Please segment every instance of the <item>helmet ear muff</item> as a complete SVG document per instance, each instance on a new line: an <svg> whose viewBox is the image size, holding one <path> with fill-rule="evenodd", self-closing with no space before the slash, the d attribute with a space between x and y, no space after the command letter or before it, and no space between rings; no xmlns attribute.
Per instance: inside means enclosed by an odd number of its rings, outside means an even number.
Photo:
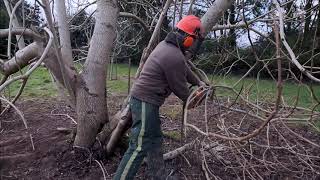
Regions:
<svg viewBox="0 0 320 180"><path fill-rule="evenodd" d="M184 47L188 48L191 47L194 41L194 38L192 36L189 36L185 37L185 38L183 43Z"/></svg>

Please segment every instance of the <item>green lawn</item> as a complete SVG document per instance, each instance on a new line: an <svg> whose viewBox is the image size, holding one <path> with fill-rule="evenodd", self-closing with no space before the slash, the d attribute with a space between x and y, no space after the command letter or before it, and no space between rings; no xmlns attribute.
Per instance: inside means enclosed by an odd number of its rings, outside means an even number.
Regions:
<svg viewBox="0 0 320 180"><path fill-rule="evenodd" d="M38 97L53 97L57 95L57 90L55 86L52 82L51 77L48 72L46 68L42 67L36 69L34 73L32 73L28 80L23 92L21 96L24 97L31 97L29 98ZM7 98L9 96L14 97L18 91L21 85L21 81L17 81L13 83L9 86L9 87L5 89L5 94ZM21 73L16 73L17 75ZM1 74L0 78L2 78Z"/></svg>
<svg viewBox="0 0 320 180"><path fill-rule="evenodd" d="M53 97L57 96L57 91L55 86L52 82L51 78L47 70L43 67L36 70L30 77L23 93L22 97L28 98L41 97ZM269 80L257 80L253 78L246 78L235 87L238 91L242 88L242 94L247 96L252 100L256 100L268 102L274 102L276 89L276 82ZM289 82L284 82L283 87L283 95L286 103L293 105L299 91L299 97L298 106L309 107L317 102L312 98L310 88L304 85L299 86L298 84L294 84ZM107 80L108 93L127 93L128 89L128 64L120 64L116 66L117 70L116 76L116 80ZM220 85L232 86L238 81L240 77L234 76L221 77L217 76L210 76L214 80L215 84ZM20 86L21 82L15 82L5 91L6 95L14 96L18 90ZM227 96L234 97L231 92L226 90L222 88L217 88L217 95L222 96ZM315 95L318 99L320 96L320 90L319 85L315 86L314 84L313 88ZM134 77L135 73L137 69L137 66L133 66L131 70L131 77ZM113 76L115 79L115 72Z"/></svg>
<svg viewBox="0 0 320 180"><path fill-rule="evenodd" d="M114 67L118 69L117 70L116 73L112 73L114 78L116 74L116 79L112 80L111 81L109 77L107 81L108 92L121 93L127 93L128 91L128 78L129 68L128 64L118 64L118 65ZM132 78L134 77L138 67L136 66L132 66L131 69L130 75L131 79L131 83L130 88L132 85ZM109 71L108 74L109 76Z"/></svg>
<svg viewBox="0 0 320 180"><path fill-rule="evenodd" d="M235 89L239 91L242 89L242 94L252 100L256 100L268 102L274 102L276 94L277 89L276 82L271 80L258 80L254 78L246 78L236 85ZM283 82L283 93L282 91L283 98L286 104L290 105L294 105L297 100L297 106L307 107L311 107L317 103L313 97L311 91L311 87L314 93L314 97L320 98L320 85L307 86L309 85L300 85L296 83L288 82ZM212 76L209 78L213 79L213 82L218 85L233 86L241 77L234 76L222 77ZM217 95L230 96L234 97L234 95L231 95L231 92L221 88L217 90Z"/></svg>
<svg viewBox="0 0 320 180"><path fill-rule="evenodd" d="M40 67L34 71L28 80L27 84L21 96L26 98L45 97L57 97L57 89L52 81L51 76L45 67ZM117 80L107 80L108 92L117 93L126 93L128 90L128 64L120 64L115 67L117 67ZM16 81L9 86L5 91L6 98L10 95L13 98L18 91L20 87L21 83L20 81ZM137 67L133 66L131 69L131 77L134 77ZM77 65L77 69L81 69L81 65ZM0 78L2 77L0 73ZM21 73L16 73L19 74Z"/></svg>

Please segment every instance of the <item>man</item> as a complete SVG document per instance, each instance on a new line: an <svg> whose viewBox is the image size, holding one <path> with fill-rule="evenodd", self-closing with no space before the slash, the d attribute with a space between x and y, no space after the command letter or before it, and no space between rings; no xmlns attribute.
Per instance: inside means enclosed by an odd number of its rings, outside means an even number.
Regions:
<svg viewBox="0 0 320 180"><path fill-rule="evenodd" d="M163 104L165 100L172 92L183 101L186 102L189 95L188 82L193 85L204 85L192 72L186 64L186 60L184 55L186 50L191 47L196 38L199 38L202 29L200 19L190 14L179 21L174 32L170 32L167 36L164 41L160 42L150 55L147 60L139 77L135 82L131 92L130 107L132 114L133 125L132 123L129 147L124 156L117 170L114 180L129 180L133 179L139 168L142 162L144 157L147 157L148 173L149 179L166 179L162 150L162 138L161 125L159 115L159 107Z"/></svg>

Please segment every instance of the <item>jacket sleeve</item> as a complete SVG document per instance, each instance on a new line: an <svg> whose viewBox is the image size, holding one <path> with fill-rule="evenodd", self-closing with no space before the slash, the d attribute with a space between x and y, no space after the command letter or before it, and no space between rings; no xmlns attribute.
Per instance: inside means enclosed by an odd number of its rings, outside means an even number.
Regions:
<svg viewBox="0 0 320 180"><path fill-rule="evenodd" d="M186 65L184 61L183 60L177 61L179 60L174 60L176 61L172 62L171 66L167 66L167 67L164 72L165 72L165 74L169 87L174 94L183 101L185 102L187 99L189 95L189 90L187 84L187 77L186 79L187 74L186 69Z"/></svg>
<svg viewBox="0 0 320 180"><path fill-rule="evenodd" d="M189 83L194 86L198 85L199 87L200 83L200 80L192 71L189 66L186 65L187 79L188 83Z"/></svg>

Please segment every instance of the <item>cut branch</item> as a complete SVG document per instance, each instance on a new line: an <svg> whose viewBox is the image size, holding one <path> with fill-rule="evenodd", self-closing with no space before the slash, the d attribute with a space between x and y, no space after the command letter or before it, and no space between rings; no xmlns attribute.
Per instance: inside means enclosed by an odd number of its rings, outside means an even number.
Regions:
<svg viewBox="0 0 320 180"><path fill-rule="evenodd" d="M187 150L192 149L194 147L195 141L193 141L189 143L184 145L184 146L181 147L174 150L163 155L163 159L166 160L170 160L175 158L179 155L186 151Z"/></svg>
<svg viewBox="0 0 320 180"><path fill-rule="evenodd" d="M5 75L10 75L20 70L31 63L29 62L40 57L42 52L43 52L43 49L41 44L37 42L33 42L35 43L32 43L23 49L18 51L12 59L11 57L11 59L0 66L0 71Z"/></svg>
<svg viewBox="0 0 320 180"><path fill-rule="evenodd" d="M17 76L9 80L8 80L1 85L0 86L0 92L7 86L13 82L19 79L24 79L28 77L34 71L44 60L46 56L49 51L49 50L52 45L53 38L53 34L51 32L48 28L45 28L45 30L49 35L49 39L47 45L42 54L40 58L35 64L33 67L28 70L25 74Z"/></svg>

